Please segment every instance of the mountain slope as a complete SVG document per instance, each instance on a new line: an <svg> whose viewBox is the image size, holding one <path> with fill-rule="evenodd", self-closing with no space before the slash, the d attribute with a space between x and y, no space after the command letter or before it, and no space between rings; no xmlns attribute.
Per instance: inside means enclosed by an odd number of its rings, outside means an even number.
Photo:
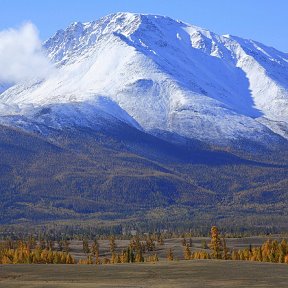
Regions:
<svg viewBox="0 0 288 288"><path fill-rule="evenodd" d="M27 223L41 223L46 224L50 221L64 221L65 225L72 225L78 219L83 227L90 222L108 227L112 223L122 223L124 226L139 223L147 228L150 224L154 227L180 227L192 225L198 228L213 223L226 223L228 228L236 217L240 227L261 227L264 219L272 227L287 227L286 214L287 200L287 168L285 154L280 154L270 163L249 160L226 152L190 148L161 140L126 124L120 124L116 127L95 131L88 129L49 131L49 137L28 133L18 129L0 126L0 224ZM276 215L279 222L274 222ZM279 215L279 208L283 213Z"/></svg>
<svg viewBox="0 0 288 288"><path fill-rule="evenodd" d="M30 123L45 123L51 127L57 128L73 126L81 126L95 128L99 126L98 115L122 121L139 129L155 135L162 135L168 132L185 138L199 140L209 143L226 145L231 142L247 140L268 145L279 142L283 138L287 138L288 106L288 55L250 40L246 40L232 36L220 36L206 30L164 17L160 16L125 13L116 13L91 23L74 23L64 31L60 30L44 44L51 61L55 62L57 68L51 76L44 80L40 79L14 86L0 95L0 120L2 124L24 127L31 127Z"/></svg>

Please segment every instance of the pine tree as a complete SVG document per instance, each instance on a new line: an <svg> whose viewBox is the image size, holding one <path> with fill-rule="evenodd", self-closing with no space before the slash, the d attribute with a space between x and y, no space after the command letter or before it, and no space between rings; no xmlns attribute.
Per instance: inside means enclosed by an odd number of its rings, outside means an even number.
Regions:
<svg viewBox="0 0 288 288"><path fill-rule="evenodd" d="M219 235L218 228L215 226L214 225L211 229L211 236L210 249L212 250L211 257L215 259L220 259L222 258L221 251L223 250L222 248L222 244Z"/></svg>
<svg viewBox="0 0 288 288"><path fill-rule="evenodd" d="M39 243L41 249L44 250L46 247L46 241L42 238L40 238Z"/></svg>
<svg viewBox="0 0 288 288"><path fill-rule="evenodd" d="M146 240L146 246L148 251L154 251L155 249L155 244L152 238L151 239L151 235L150 234Z"/></svg>
<svg viewBox="0 0 288 288"><path fill-rule="evenodd" d="M83 248L83 252L86 254L89 254L90 252L88 240L86 238L84 239L83 240L82 244Z"/></svg>
<svg viewBox="0 0 288 288"><path fill-rule="evenodd" d="M100 264L101 262L99 256L99 248L98 248L95 253L95 264Z"/></svg>
<svg viewBox="0 0 288 288"><path fill-rule="evenodd" d="M284 263L286 254L287 254L287 244L285 240L282 240L280 244L279 245L279 263Z"/></svg>
<svg viewBox="0 0 288 288"><path fill-rule="evenodd" d="M155 254L148 256L145 261L148 262L154 262L154 263L159 261L159 259L156 253Z"/></svg>
<svg viewBox="0 0 288 288"><path fill-rule="evenodd" d="M111 258L111 262L112 264L116 263L117 256L116 253L112 253Z"/></svg>
<svg viewBox="0 0 288 288"><path fill-rule="evenodd" d="M57 242L59 251L63 251L63 241L62 240L58 240Z"/></svg>
<svg viewBox="0 0 288 288"><path fill-rule="evenodd" d="M109 247L110 245L110 250L111 254L115 253L116 247L115 236L111 236L110 238Z"/></svg>
<svg viewBox="0 0 288 288"><path fill-rule="evenodd" d="M131 263L135 262L135 256L133 252L133 248L132 250L129 246L128 248L129 258L129 262Z"/></svg>
<svg viewBox="0 0 288 288"><path fill-rule="evenodd" d="M144 258L142 252L141 248L140 250L139 248L136 253L135 260L135 262L139 263L140 262L144 262Z"/></svg>
<svg viewBox="0 0 288 288"><path fill-rule="evenodd" d="M95 260L95 264L100 264L99 255L99 244L96 238L93 242L92 246L91 247L91 252L93 256L94 254Z"/></svg>
<svg viewBox="0 0 288 288"><path fill-rule="evenodd" d="M161 234L158 238L158 241L157 241L159 245L162 245L160 246L164 245L164 241L162 236Z"/></svg>
<svg viewBox="0 0 288 288"><path fill-rule="evenodd" d="M222 241L223 243L223 260L228 260L229 258L229 251L227 247L225 238L224 236Z"/></svg>
<svg viewBox="0 0 288 288"><path fill-rule="evenodd" d="M186 244L186 246L184 250L184 259L186 260L190 260L191 258L191 252L190 248L188 244Z"/></svg>
<svg viewBox="0 0 288 288"><path fill-rule="evenodd" d="M49 250L47 256L47 260L49 264L52 264L54 259L54 253L51 251L53 250Z"/></svg>
<svg viewBox="0 0 288 288"><path fill-rule="evenodd" d="M93 244L91 246L91 253L95 256L97 252L99 249L99 245L97 240L96 238L93 242Z"/></svg>
<svg viewBox="0 0 288 288"><path fill-rule="evenodd" d="M286 255L288 252L288 248L287 241L284 239L283 239L280 244L281 246L281 251Z"/></svg>
<svg viewBox="0 0 288 288"><path fill-rule="evenodd" d="M127 255L129 255L127 251L128 250L123 249L125 250L122 250L122 253L120 257L121 263L129 263L129 256Z"/></svg>
<svg viewBox="0 0 288 288"><path fill-rule="evenodd" d="M67 254L70 250L70 246L69 248L70 245L70 242L66 239L65 238L64 243L63 252L64 250Z"/></svg>
<svg viewBox="0 0 288 288"><path fill-rule="evenodd" d="M187 244L186 239L184 237L182 240L182 246L186 246Z"/></svg>
<svg viewBox="0 0 288 288"><path fill-rule="evenodd" d="M60 253L57 253L57 251L54 255L53 262L55 264L60 264L61 262L61 257Z"/></svg>
<svg viewBox="0 0 288 288"><path fill-rule="evenodd" d="M159 259L156 253L153 255L153 262L158 262L159 260Z"/></svg>
<svg viewBox="0 0 288 288"><path fill-rule="evenodd" d="M66 264L74 264L75 262L74 258L68 253L66 257Z"/></svg>
<svg viewBox="0 0 288 288"><path fill-rule="evenodd" d="M262 248L263 247L259 247L257 253L257 258L256 256L257 261L262 262L263 261Z"/></svg>
<svg viewBox="0 0 288 288"><path fill-rule="evenodd" d="M93 264L93 260L91 255L88 255L87 260L87 264Z"/></svg>
<svg viewBox="0 0 288 288"><path fill-rule="evenodd" d="M1 264L12 264L13 262L8 256L4 255L1 261Z"/></svg>
<svg viewBox="0 0 288 288"><path fill-rule="evenodd" d="M173 261L174 259L174 257L173 252L171 247L168 251L167 256L167 260L169 261Z"/></svg>

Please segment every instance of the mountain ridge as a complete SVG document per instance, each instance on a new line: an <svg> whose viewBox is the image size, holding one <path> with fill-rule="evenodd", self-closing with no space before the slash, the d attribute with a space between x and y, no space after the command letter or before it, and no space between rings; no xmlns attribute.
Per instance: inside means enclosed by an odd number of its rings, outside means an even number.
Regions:
<svg viewBox="0 0 288 288"><path fill-rule="evenodd" d="M53 111L53 105L75 105L71 118L75 118L74 110L81 111L80 115L93 113L93 108L89 113L83 108L87 103L95 106L95 111L102 110L97 105L99 99L105 99L120 111L125 111L126 117L119 113L112 113L117 118L153 134L154 130L175 133L188 138L216 144L226 144L236 139L244 138L258 142L277 143L281 137L287 138L287 131L281 127L288 121L288 87L285 81L288 69L288 55L253 41L230 36L220 36L210 31L162 16L127 13L111 14L96 21L84 23L74 23L65 30L60 30L44 44L50 59L56 64L57 72L46 80L33 81L10 88L0 95L3 108L0 113L5 116L24 115L35 122L34 112L46 106ZM274 68L269 72L271 77L267 76L267 67ZM110 107L103 111L109 113ZM62 112L66 116L67 108ZM2 124L8 123L2 118ZM83 125L80 120L78 125Z"/></svg>

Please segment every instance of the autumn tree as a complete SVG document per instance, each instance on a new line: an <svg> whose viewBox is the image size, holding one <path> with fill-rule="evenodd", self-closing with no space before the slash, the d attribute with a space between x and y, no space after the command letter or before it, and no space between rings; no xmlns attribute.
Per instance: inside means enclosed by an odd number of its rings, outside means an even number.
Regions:
<svg viewBox="0 0 288 288"><path fill-rule="evenodd" d="M53 250L54 248L54 241L52 240L48 240L47 243L47 247L49 250ZM31 247L33 247L32 245ZM30 245L30 242L29 243Z"/></svg>
<svg viewBox="0 0 288 288"><path fill-rule="evenodd" d="M186 260L190 260L191 258L191 252L190 248L188 244L186 244L184 251L184 259Z"/></svg>
<svg viewBox="0 0 288 288"><path fill-rule="evenodd" d="M64 244L63 247L63 251L68 253L70 250L70 243L66 238L63 243Z"/></svg>
<svg viewBox="0 0 288 288"><path fill-rule="evenodd" d="M152 235L149 235L146 240L146 246L148 251L154 251L155 249L155 244L151 236Z"/></svg>
<svg viewBox="0 0 288 288"><path fill-rule="evenodd" d="M215 226L214 225L211 229L211 236L210 249L212 250L211 257L215 259L221 259L222 257L221 252L223 249L221 241L219 235L218 228Z"/></svg>
<svg viewBox="0 0 288 288"><path fill-rule="evenodd" d="M223 246L223 260L228 260L230 257L229 253L229 249L227 248L226 241L225 237L224 236L222 240Z"/></svg>
<svg viewBox="0 0 288 288"><path fill-rule="evenodd" d="M145 261L148 262L154 262L154 263L159 261L158 255L155 253L153 255L149 255L146 259Z"/></svg>
<svg viewBox="0 0 288 288"><path fill-rule="evenodd" d="M61 240L57 240L57 244L58 248L59 251L63 251L63 241Z"/></svg>
<svg viewBox="0 0 288 288"><path fill-rule="evenodd" d="M86 254L89 254L90 252L89 244L87 239L85 239L87 238L83 239L82 244L83 248L83 252Z"/></svg>
<svg viewBox="0 0 288 288"><path fill-rule="evenodd" d="M109 241L109 245L111 254L115 253L116 247L116 245L115 236L111 236Z"/></svg>
<svg viewBox="0 0 288 288"><path fill-rule="evenodd" d="M185 238L183 238L181 242L183 247L184 245L186 248L187 243Z"/></svg>
<svg viewBox="0 0 288 288"><path fill-rule="evenodd" d="M135 262L139 262L137 263L141 262L144 262L144 258L142 253L142 249L138 249L136 252L135 258Z"/></svg>
<svg viewBox="0 0 288 288"><path fill-rule="evenodd" d="M168 251L167 256L167 260L169 261L173 261L174 259L173 251L171 247Z"/></svg>
<svg viewBox="0 0 288 288"><path fill-rule="evenodd" d="M94 254L95 260L95 264L100 264L99 253L99 244L96 238L93 242L93 243L91 247L91 252L93 256Z"/></svg>
<svg viewBox="0 0 288 288"><path fill-rule="evenodd" d="M158 240L157 238L157 243L162 246L163 244L164 246L164 240L162 236L163 235L159 235Z"/></svg>

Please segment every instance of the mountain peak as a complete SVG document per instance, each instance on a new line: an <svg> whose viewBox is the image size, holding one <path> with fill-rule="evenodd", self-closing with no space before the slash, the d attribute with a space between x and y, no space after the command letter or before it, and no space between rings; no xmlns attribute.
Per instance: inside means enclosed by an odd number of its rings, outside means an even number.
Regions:
<svg viewBox="0 0 288 288"><path fill-rule="evenodd" d="M66 30L60 30L44 44L50 58L57 66L56 72L44 81L37 80L10 88L1 95L1 103L4 108L0 111L3 115L20 114L38 121L57 127L72 124L95 126L95 113L108 114L121 121L150 133L168 132L187 138L216 143L234 140L245 139L269 142L272 138L278 140L277 134L287 137L283 122L288 123L288 87L287 82L288 60L287 54L253 41L231 36L221 36L207 30L163 16L121 12L105 16L96 21L83 23L74 21ZM44 114L39 112L44 108L52 113ZM61 112L65 117L65 122L61 117Z"/></svg>
<svg viewBox="0 0 288 288"><path fill-rule="evenodd" d="M60 30L52 37L44 43L44 47L48 50L49 56L55 63L66 63L67 59L72 59L75 51L77 55L86 49L90 49L100 38L119 35L127 44L130 40L137 46L149 46L149 38L157 44L165 46L169 41L172 46L177 45L180 50L183 43L187 46L196 45L196 48L204 48L204 42L213 37L221 37L205 29L199 27L186 24L178 20L174 20L170 17L158 15L123 12L118 12L103 17L98 20L84 23L78 22L74 22L68 26L66 30ZM180 40L182 43L179 47Z"/></svg>

